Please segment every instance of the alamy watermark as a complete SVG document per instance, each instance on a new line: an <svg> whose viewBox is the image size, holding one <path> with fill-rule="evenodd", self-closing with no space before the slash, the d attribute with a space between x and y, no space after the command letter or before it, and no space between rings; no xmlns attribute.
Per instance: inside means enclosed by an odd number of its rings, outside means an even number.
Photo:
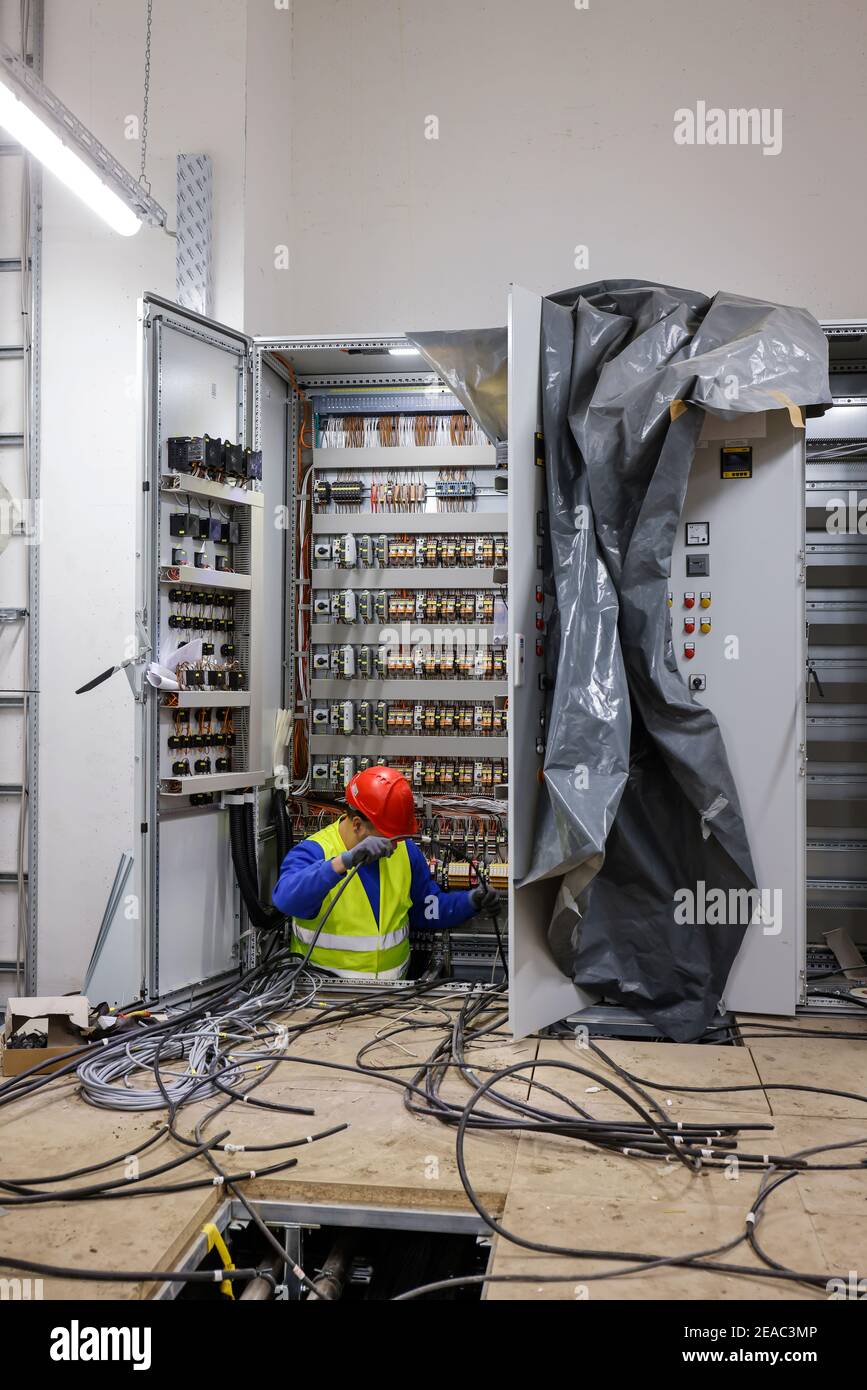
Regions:
<svg viewBox="0 0 867 1390"><path fill-rule="evenodd" d="M705 145L712 146L735 145L760 147L764 156L776 157L782 152L783 126L783 113L781 108L731 108L709 107L705 101L699 99L693 108L678 108L674 114L674 142L679 145Z"/></svg>
<svg viewBox="0 0 867 1390"><path fill-rule="evenodd" d="M825 524L826 531L831 534L867 535L867 496L859 498L858 493L854 491L849 491L846 498L830 498L825 505L827 514Z"/></svg>
<svg viewBox="0 0 867 1390"><path fill-rule="evenodd" d="M782 890L762 888L730 888L708 887L704 880L698 880L694 888L686 887L677 889L674 895L674 920L679 925L704 926L761 926L764 936L777 936L782 930Z"/></svg>

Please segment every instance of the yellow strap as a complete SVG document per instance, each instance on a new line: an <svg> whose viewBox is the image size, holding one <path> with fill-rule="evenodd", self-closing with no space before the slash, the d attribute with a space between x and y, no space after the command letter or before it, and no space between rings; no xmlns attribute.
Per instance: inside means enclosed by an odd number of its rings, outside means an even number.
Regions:
<svg viewBox="0 0 867 1390"><path fill-rule="evenodd" d="M678 398L671 401L670 406L670 419L673 422L688 409L687 403L683 400Z"/></svg>
<svg viewBox="0 0 867 1390"><path fill-rule="evenodd" d="M214 1223L208 1222L202 1228L202 1233L206 1236L208 1244L208 1254L212 1249L216 1248L222 1262L224 1270L234 1270L236 1267L232 1261L229 1251L221 1234ZM232 1281L222 1280L220 1287L221 1293L234 1300Z"/></svg>
<svg viewBox="0 0 867 1390"><path fill-rule="evenodd" d="M805 422L802 410L787 394L781 391L773 391L769 394L775 399L778 400L783 407L787 409L792 424L794 428L805 429Z"/></svg>

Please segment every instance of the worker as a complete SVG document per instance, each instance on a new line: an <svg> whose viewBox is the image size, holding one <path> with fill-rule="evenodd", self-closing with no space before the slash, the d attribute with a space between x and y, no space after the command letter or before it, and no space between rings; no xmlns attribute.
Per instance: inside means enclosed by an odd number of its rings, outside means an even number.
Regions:
<svg viewBox="0 0 867 1390"><path fill-rule="evenodd" d="M417 831L412 789L404 776L394 768L377 765L352 776L345 790L346 813L292 848L284 859L273 894L273 904L293 920L292 950L305 955L325 914L330 913L310 955L310 963L343 977L372 974L383 981L406 976L410 955L409 928L458 926L479 912L492 914L500 904L496 892L480 885L468 891L444 892L432 877L427 861L418 846L407 838ZM358 869L341 893L346 873Z"/></svg>

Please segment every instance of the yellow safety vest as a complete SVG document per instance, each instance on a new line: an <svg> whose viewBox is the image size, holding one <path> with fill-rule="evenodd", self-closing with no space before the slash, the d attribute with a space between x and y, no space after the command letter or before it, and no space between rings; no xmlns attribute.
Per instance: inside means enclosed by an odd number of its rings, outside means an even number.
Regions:
<svg viewBox="0 0 867 1390"><path fill-rule="evenodd" d="M391 856L379 860L379 922L374 916L372 906L359 875L355 874L340 894L310 956L310 962L344 977L362 974L397 980L406 973L410 954L408 914L411 906L411 867L406 844L400 841ZM342 877L325 897L315 919L293 919L292 951L305 954L318 926L344 882ZM339 821L335 821L309 838L323 847L325 860L332 860L347 849L338 830Z"/></svg>

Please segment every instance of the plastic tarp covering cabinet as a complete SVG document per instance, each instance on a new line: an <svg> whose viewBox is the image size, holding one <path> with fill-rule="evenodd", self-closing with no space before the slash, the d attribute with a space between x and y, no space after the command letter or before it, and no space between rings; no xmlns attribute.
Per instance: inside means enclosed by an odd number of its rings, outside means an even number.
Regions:
<svg viewBox="0 0 867 1390"><path fill-rule="evenodd" d="M503 327L483 330L408 332L407 339L417 347L430 366L444 379L471 416L494 444L505 442L507 432L507 383L508 351L507 330Z"/></svg>
<svg viewBox="0 0 867 1390"><path fill-rule="evenodd" d="M697 928L675 921L675 892L702 879L709 889L750 889L756 881L739 802L718 724L712 713L694 701L676 666L668 601L672 550L705 410L732 420L745 412L798 408L830 401L826 341L818 323L807 311L722 293L712 296L631 280L600 282L550 296L542 304L541 382L549 522L545 581L551 615L547 660L554 680L548 703L544 779L530 870L523 882L555 877L561 880L549 929L549 945L560 968L582 989L634 1009L674 1040L697 1038L713 1017L746 928L729 925Z"/></svg>

